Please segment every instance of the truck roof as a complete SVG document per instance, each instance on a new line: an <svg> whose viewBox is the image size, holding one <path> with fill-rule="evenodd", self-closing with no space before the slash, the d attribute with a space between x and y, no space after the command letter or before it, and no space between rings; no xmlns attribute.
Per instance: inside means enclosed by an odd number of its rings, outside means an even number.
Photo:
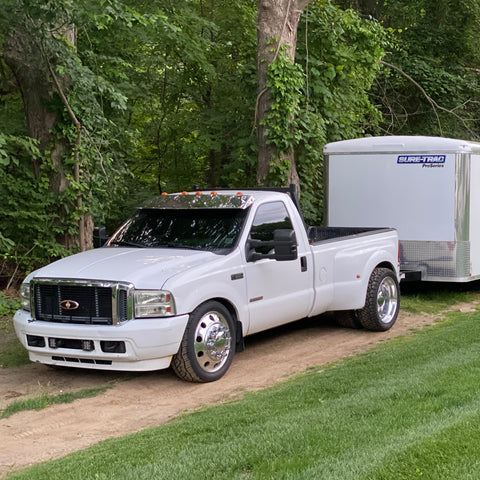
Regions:
<svg viewBox="0 0 480 480"><path fill-rule="evenodd" d="M229 208L234 209L246 209L256 200L263 200L267 198L271 200L278 200L284 198L285 193L267 190L254 190L244 189L246 191L240 190L226 190L208 191L184 192L160 195L153 198L144 203L141 208L152 209L190 209L194 208L205 209Z"/></svg>
<svg viewBox="0 0 480 480"><path fill-rule="evenodd" d="M324 147L324 154L379 153L437 153L441 152L460 153L469 153L473 152L480 153L480 143L470 141L440 137L418 136L382 136L378 137L367 137L330 143Z"/></svg>

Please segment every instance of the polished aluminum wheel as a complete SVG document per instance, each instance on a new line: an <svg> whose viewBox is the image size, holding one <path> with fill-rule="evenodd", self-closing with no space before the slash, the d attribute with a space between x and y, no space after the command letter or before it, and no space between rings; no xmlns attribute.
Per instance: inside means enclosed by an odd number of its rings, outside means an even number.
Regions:
<svg viewBox="0 0 480 480"><path fill-rule="evenodd" d="M218 312L213 311L205 314L199 321L195 331L195 354L200 368L204 371L209 373L213 373L221 369L227 360L231 352L232 342L232 337L228 321L223 315Z"/></svg>
<svg viewBox="0 0 480 480"><path fill-rule="evenodd" d="M390 323L396 314L398 301L398 288L397 284L392 277L386 276L380 283L377 294L377 308L379 320L386 324Z"/></svg>

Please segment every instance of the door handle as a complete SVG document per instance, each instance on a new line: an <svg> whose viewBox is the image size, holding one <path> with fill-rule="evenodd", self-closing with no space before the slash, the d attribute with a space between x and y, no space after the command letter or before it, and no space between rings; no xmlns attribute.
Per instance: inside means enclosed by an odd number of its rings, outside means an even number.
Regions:
<svg viewBox="0 0 480 480"><path fill-rule="evenodd" d="M301 272L306 272L308 270L307 259L306 257L302 257L300 258L301 268Z"/></svg>

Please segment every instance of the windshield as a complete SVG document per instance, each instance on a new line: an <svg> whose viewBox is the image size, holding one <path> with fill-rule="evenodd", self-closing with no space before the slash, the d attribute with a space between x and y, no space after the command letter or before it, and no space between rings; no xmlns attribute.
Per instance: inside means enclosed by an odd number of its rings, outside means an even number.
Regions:
<svg viewBox="0 0 480 480"><path fill-rule="evenodd" d="M228 253L236 244L248 210L224 208L220 209L190 209L186 210L178 209L169 210L159 209L139 209L112 237L106 246L123 246L160 248L164 247L181 248L216 251L218 253Z"/></svg>

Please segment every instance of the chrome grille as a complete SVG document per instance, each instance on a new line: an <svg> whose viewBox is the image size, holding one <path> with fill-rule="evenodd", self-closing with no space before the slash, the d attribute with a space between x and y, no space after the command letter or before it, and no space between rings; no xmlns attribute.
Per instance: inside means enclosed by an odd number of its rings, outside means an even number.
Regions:
<svg viewBox="0 0 480 480"><path fill-rule="evenodd" d="M34 319L50 322L78 324L111 325L131 319L129 304L129 292L132 286L109 282L95 282L60 280L41 279L32 281L32 291L34 299Z"/></svg>

